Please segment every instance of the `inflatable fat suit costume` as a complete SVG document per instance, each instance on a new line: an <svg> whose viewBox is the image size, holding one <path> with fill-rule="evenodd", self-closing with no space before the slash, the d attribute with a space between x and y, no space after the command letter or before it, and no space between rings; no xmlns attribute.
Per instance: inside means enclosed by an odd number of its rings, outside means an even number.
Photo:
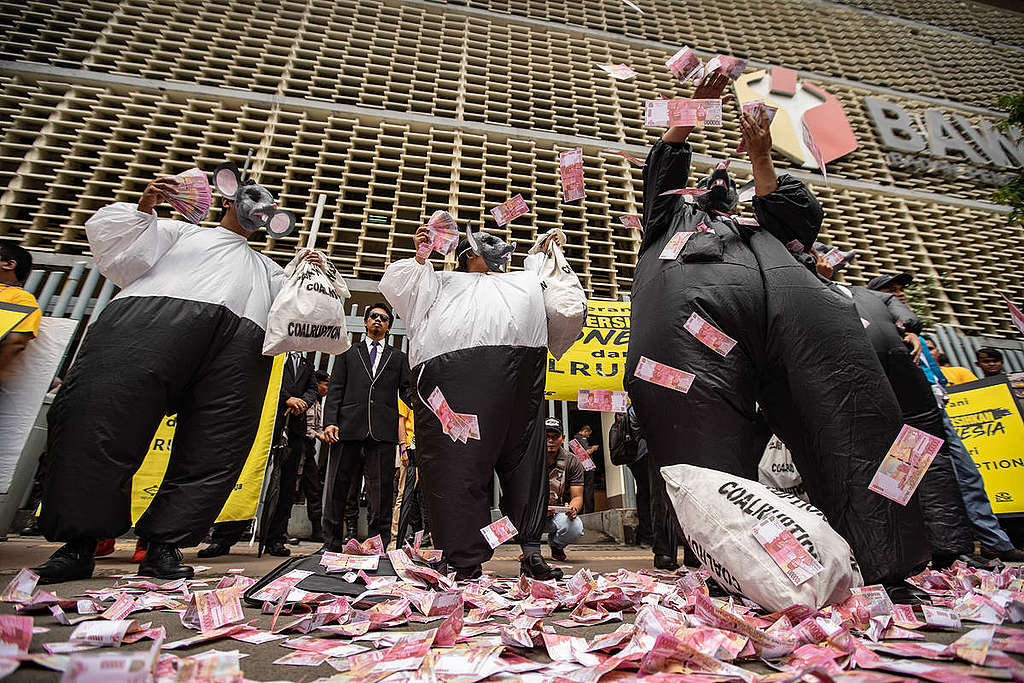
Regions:
<svg viewBox="0 0 1024 683"><path fill-rule="evenodd" d="M827 286L794 259L786 244L804 250L812 245L824 216L818 201L804 184L787 174L779 177L776 191L752 199L758 226L731 218L737 199L735 184L722 164L697 186L710 190L690 204L681 196L660 194L687 184L691 162L690 144L658 141L650 152L644 172L644 230L632 290L631 332L625 382L657 467L685 463L757 479L757 465L766 444L755 414L759 404L771 430L789 446L810 498L851 545L868 584L901 582L929 560L920 511L913 499L906 509L866 488L902 425L899 405L868 342L851 300ZM643 381L633 375L641 356L697 375L686 394ZM711 350L683 327L693 312L738 342L725 357ZM694 231L702 224L711 229L694 232L674 260L658 258L676 231Z"/></svg>
<svg viewBox="0 0 1024 683"><path fill-rule="evenodd" d="M544 288L538 275L546 257L543 252L527 256L522 272L505 272L514 247L489 234L468 231L456 250L461 261L470 250L485 261L489 272L437 271L429 263L406 258L388 266L379 288L407 326L421 483L435 546L444 550L445 561L457 568L473 567L489 560L493 553L480 530L490 523L491 483L496 472L502 486L501 508L519 532L520 545L539 544L546 515L548 480L544 451L545 386L548 336ZM444 433L440 421L426 401L439 388L454 412L477 415L480 435L463 443Z"/></svg>
<svg viewBox="0 0 1024 683"><path fill-rule="evenodd" d="M86 223L87 235L101 273L122 289L90 327L80 351L49 411L48 454L51 458L39 524L48 540L71 541L119 536L131 528L130 501L132 477L146 455L153 435L165 415L177 414L176 430L167 471L157 493L135 527L140 540L176 546L194 546L205 536L235 484L257 432L273 358L261 354L268 312L285 279L282 268L250 247L245 236L225 227L204 227L139 211L134 204L116 203L100 209ZM272 193L251 180L243 181L235 164L222 164L214 173L215 187L234 209L238 224L248 235L263 227L273 236L284 236L294 228L294 216L278 209Z"/></svg>

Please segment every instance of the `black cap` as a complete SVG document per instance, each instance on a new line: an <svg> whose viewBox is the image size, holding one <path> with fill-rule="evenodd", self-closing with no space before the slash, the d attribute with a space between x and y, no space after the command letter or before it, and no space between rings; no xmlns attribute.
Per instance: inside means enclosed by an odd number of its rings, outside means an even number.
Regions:
<svg viewBox="0 0 1024 683"><path fill-rule="evenodd" d="M564 434L564 433L561 421L559 419L552 417L548 417L545 422L545 431L556 431L560 435Z"/></svg>
<svg viewBox="0 0 1024 683"><path fill-rule="evenodd" d="M870 280L867 285L867 289L878 290L890 283L899 284L905 287L912 283L913 279L912 275L908 273L899 273L895 274L888 274L880 275Z"/></svg>

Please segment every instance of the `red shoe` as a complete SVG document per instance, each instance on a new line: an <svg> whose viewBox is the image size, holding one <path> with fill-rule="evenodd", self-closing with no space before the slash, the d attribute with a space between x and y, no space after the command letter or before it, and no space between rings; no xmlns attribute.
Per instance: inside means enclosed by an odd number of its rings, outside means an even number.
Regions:
<svg viewBox="0 0 1024 683"><path fill-rule="evenodd" d="M142 562L142 561L146 556L147 550L146 546L141 539L137 541L136 547L131 559L131 562L136 563Z"/></svg>
<svg viewBox="0 0 1024 683"><path fill-rule="evenodd" d="M115 549L115 538L107 538L98 540L94 556L99 557L107 556L113 553Z"/></svg>

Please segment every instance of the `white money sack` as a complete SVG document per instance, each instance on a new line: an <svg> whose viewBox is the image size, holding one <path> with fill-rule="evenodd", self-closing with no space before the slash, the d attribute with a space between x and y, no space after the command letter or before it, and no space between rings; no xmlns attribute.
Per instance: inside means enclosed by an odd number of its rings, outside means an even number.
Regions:
<svg viewBox="0 0 1024 683"><path fill-rule="evenodd" d="M549 236L555 236L548 244L544 260L537 274L544 290L544 300L548 333L548 351L558 360L575 343L582 329L587 311L587 301L585 292L578 277L567 262L560 245L565 243L565 237L561 230L555 229L540 236L530 253L538 253Z"/></svg>
<svg viewBox="0 0 1024 683"><path fill-rule="evenodd" d="M661 468L669 496L686 540L698 559L724 589L744 596L771 611L782 610L794 603L817 608L849 598L851 587L863 586L863 579L848 543L829 526L825 517L818 509L794 496L734 475L690 465L675 465ZM752 530L754 524L770 516L776 518L825 569L799 585L795 585L754 537Z"/></svg>
<svg viewBox="0 0 1024 683"><path fill-rule="evenodd" d="M304 250L300 251L284 270L287 281L275 299L269 312L263 351L264 355L276 355L287 351L306 352L317 351L330 354L341 354L350 347L347 333L344 306L344 300L351 295L344 280L325 254L318 252L324 268L317 266L302 258Z"/></svg>
<svg viewBox="0 0 1024 683"><path fill-rule="evenodd" d="M758 467L758 481L763 484L798 497L803 500L809 502L807 494L803 486L801 475L797 470L789 450L779 438L773 435L766 447Z"/></svg>

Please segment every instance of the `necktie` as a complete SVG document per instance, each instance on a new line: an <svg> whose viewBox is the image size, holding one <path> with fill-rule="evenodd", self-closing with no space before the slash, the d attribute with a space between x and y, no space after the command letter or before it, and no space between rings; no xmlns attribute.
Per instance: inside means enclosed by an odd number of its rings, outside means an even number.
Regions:
<svg viewBox="0 0 1024 683"><path fill-rule="evenodd" d="M378 351L378 341L373 341L371 344L370 356L371 370L371 374L375 374L374 365L375 367Z"/></svg>

